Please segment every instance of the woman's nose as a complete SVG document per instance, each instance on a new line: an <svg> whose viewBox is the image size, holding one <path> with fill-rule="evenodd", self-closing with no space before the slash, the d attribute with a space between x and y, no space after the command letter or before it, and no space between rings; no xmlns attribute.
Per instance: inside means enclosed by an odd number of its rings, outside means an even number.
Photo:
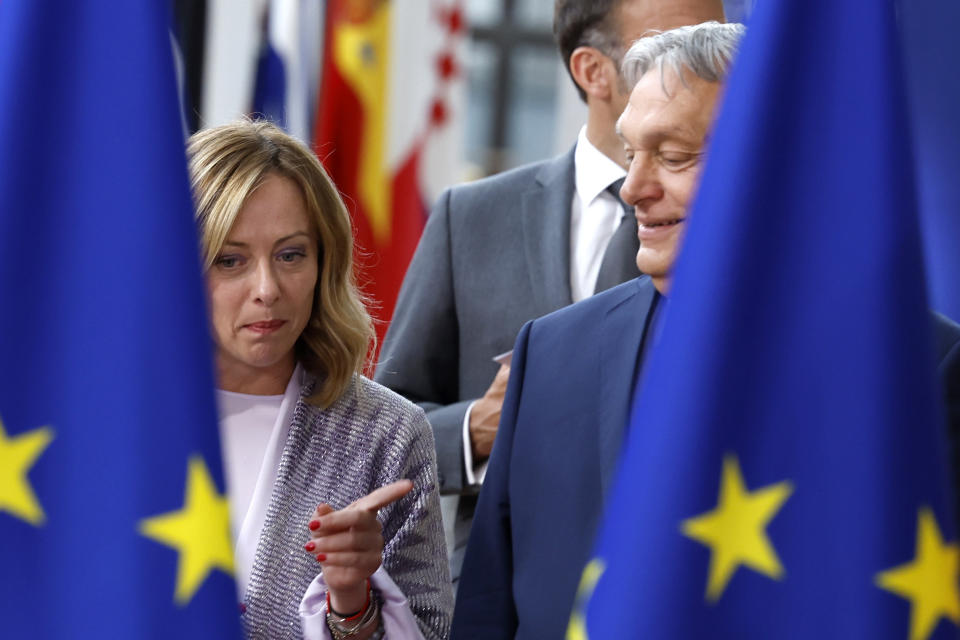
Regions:
<svg viewBox="0 0 960 640"><path fill-rule="evenodd" d="M274 304L280 295L280 287L271 264L266 263L258 266L255 272L254 294L257 300L267 306Z"/></svg>

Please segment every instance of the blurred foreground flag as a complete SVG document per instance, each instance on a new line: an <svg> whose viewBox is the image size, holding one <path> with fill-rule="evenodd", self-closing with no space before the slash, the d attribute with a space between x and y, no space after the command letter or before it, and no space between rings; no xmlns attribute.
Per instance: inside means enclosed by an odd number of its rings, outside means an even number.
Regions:
<svg viewBox="0 0 960 640"><path fill-rule="evenodd" d="M379 339L385 334L405 272L419 240L428 210L443 188L459 181L462 155L461 142L465 108L464 99L463 44L466 28L461 0L327 0L322 81L315 138L317 155L344 196L352 216L357 248L356 262L361 286L376 304L370 311L376 320Z"/></svg>
<svg viewBox="0 0 960 640"><path fill-rule="evenodd" d="M633 415L616 488L610 498L595 557L585 571L569 638L886 638L899 640L956 637L960 613L957 541L948 486L946 450L932 351L931 316L927 309L893 2L889 0L770 0L758 3L730 80L679 264L660 342L653 352Z"/></svg>
<svg viewBox="0 0 960 640"><path fill-rule="evenodd" d="M960 235L960 147L960 74L952 71L960 57L960 40L956 36L956 26L960 21L960 3L955 0L900 0L898 9L904 35L904 44L918 188L931 306L960 322L960 252L956 249Z"/></svg>
<svg viewBox="0 0 960 640"><path fill-rule="evenodd" d="M0 325L0 635L6 638L224 638L240 636L225 499L222 494L209 339L172 60L168 3L163 0L65 2L0 1L0 140Z"/></svg>

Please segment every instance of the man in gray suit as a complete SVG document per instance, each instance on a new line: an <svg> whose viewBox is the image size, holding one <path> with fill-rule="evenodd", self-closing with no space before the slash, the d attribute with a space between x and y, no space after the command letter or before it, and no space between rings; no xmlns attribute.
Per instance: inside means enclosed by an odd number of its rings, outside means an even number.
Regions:
<svg viewBox="0 0 960 640"><path fill-rule="evenodd" d="M615 131L615 122L628 102L629 90L620 75L620 60L631 43L648 32L724 18L721 0L556 0L553 31L567 69L588 109L588 118L573 148L562 156L445 191L434 207L403 284L376 372L376 380L424 407L435 435L441 493L447 495L444 511L454 582L458 578L480 483L497 431L510 364L496 364L493 358L511 348L523 323L639 275L635 261L637 249L636 220L616 196L626 172L623 146Z"/></svg>

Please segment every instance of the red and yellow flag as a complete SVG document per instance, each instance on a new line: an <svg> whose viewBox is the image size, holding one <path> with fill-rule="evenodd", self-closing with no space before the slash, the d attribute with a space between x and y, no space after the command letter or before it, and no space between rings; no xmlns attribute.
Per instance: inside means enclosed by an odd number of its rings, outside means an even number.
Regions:
<svg viewBox="0 0 960 640"><path fill-rule="evenodd" d="M358 276L363 289L378 305L370 310L377 322L378 336L382 339L391 316L402 280L423 228L428 207L441 188L457 181L462 159L460 133L453 123L460 119L462 76L458 61L458 49L463 41L464 28L461 1L389 0L329 0L327 10L323 74L315 141L318 155L341 192L353 217L356 236Z"/></svg>

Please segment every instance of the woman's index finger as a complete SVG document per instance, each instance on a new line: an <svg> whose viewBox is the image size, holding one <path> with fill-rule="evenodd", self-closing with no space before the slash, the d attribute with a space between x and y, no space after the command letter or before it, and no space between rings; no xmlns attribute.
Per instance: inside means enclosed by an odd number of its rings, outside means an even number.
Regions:
<svg viewBox="0 0 960 640"><path fill-rule="evenodd" d="M413 484L410 480L404 479L392 483L379 488L359 499L353 504L354 508L375 512L403 497L412 490Z"/></svg>

